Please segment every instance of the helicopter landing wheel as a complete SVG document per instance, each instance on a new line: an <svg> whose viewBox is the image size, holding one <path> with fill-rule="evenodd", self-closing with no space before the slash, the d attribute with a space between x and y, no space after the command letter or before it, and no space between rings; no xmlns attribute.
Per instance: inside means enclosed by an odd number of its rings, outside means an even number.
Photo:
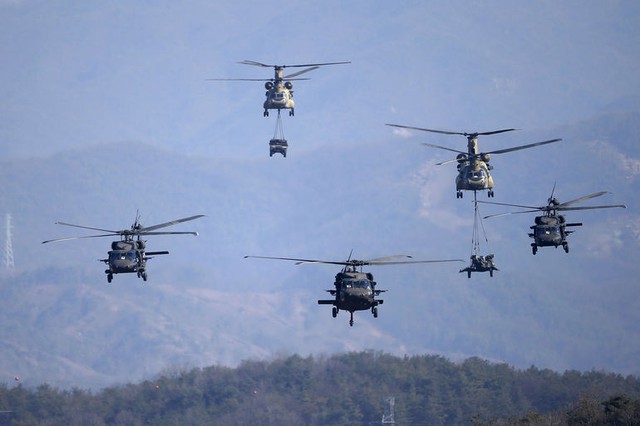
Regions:
<svg viewBox="0 0 640 426"><path fill-rule="evenodd" d="M111 283L113 278L113 276L110 272L108 275L107 273L107 279L108 283Z"/></svg>
<svg viewBox="0 0 640 426"><path fill-rule="evenodd" d="M537 251L537 245L533 244L532 245L532 251L533 255L536 255Z"/></svg>
<svg viewBox="0 0 640 426"><path fill-rule="evenodd" d="M143 271L141 274L141 276L144 282L145 281L146 283L147 279L147 275L146 272Z"/></svg>
<svg viewBox="0 0 640 426"><path fill-rule="evenodd" d="M372 310L373 317L376 318L378 317L378 312L377 307L373 307Z"/></svg>
<svg viewBox="0 0 640 426"><path fill-rule="evenodd" d="M468 270L467 273L469 280L471 277L471 270Z"/></svg>
<svg viewBox="0 0 640 426"><path fill-rule="evenodd" d="M458 190L460 191L457 191L456 196L458 198L463 198L463 194L462 191Z"/></svg>
<svg viewBox="0 0 640 426"><path fill-rule="evenodd" d="M354 323L353 316L353 312L350 312L350 320L349 325L352 327Z"/></svg>
<svg viewBox="0 0 640 426"><path fill-rule="evenodd" d="M294 116L294 111L292 108L289 112L289 116Z"/></svg>
<svg viewBox="0 0 640 426"><path fill-rule="evenodd" d="M269 115L269 114L268 110L265 110L263 114L264 117L268 117Z"/></svg>
<svg viewBox="0 0 640 426"><path fill-rule="evenodd" d="M333 307L332 310L332 317L335 318L336 318L336 317L338 313L338 309L335 307Z"/></svg>
<svg viewBox="0 0 640 426"><path fill-rule="evenodd" d="M488 197L490 198L494 198L494 192L493 190L489 190L488 193Z"/></svg>
<svg viewBox="0 0 640 426"><path fill-rule="evenodd" d="M488 271L490 272L490 277L493 277L493 270Z"/></svg>
<svg viewBox="0 0 640 426"><path fill-rule="evenodd" d="M566 243L563 243L563 248L566 253L570 252L569 251L569 248L568 243L564 242Z"/></svg>

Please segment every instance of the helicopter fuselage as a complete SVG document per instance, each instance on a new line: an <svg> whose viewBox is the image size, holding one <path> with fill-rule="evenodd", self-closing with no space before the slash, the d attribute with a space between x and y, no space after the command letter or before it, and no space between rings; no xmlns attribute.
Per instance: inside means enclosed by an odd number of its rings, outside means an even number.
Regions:
<svg viewBox="0 0 640 426"><path fill-rule="evenodd" d="M544 215L535 217L535 225L531 226L532 232L528 235L535 240L531 244L534 256L537 251L537 247L555 247L562 246L566 253L569 251L567 240L567 236L572 232L566 229L567 226L582 226L582 223L567 223L563 215Z"/></svg>
<svg viewBox="0 0 640 426"><path fill-rule="evenodd" d="M384 302L374 298L385 290L375 290L376 283L371 273L367 273L352 271L342 271L336 275L334 285L336 290L326 290L336 298L332 300L318 300L318 304L326 304L333 305L333 315L335 318L339 310L344 310L350 312L351 316L350 325L353 325L353 312L367 310L372 310L374 317L377 317L377 306Z"/></svg>
<svg viewBox="0 0 640 426"><path fill-rule="evenodd" d="M112 242L112 249L108 253L108 258L100 260L109 266L105 271L109 283L113 278L113 274L128 273L137 273L137 276L145 281L147 280L146 265L147 260L151 258L147 255L158 255L169 254L169 251L145 252L146 241L142 240L135 240L125 239L125 240Z"/></svg>
<svg viewBox="0 0 640 426"><path fill-rule="evenodd" d="M462 199L462 190L478 191L485 190L489 190L489 197L493 196L493 191L494 183L490 171L492 167L483 161L477 160L467 160L458 162L458 174L456 178L456 183L457 197Z"/></svg>

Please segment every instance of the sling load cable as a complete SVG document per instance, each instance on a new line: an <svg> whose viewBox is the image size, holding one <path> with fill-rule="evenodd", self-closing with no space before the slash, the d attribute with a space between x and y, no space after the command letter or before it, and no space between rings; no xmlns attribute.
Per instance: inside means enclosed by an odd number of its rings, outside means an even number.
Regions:
<svg viewBox="0 0 640 426"><path fill-rule="evenodd" d="M485 242L488 248L488 243L489 243L482 219L479 212L478 204L477 199L477 194L474 190L474 220L472 240L472 255L478 255L480 251L480 235L479 228L481 228Z"/></svg>
<svg viewBox="0 0 640 426"><path fill-rule="evenodd" d="M285 140L282 122L281 117L281 110L278 109L278 114L275 127L273 139L281 140Z"/></svg>

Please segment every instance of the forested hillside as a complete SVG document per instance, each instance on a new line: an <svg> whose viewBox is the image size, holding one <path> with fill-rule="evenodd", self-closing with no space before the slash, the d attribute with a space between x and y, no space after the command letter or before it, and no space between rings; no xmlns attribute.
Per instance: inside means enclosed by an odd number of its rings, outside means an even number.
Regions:
<svg viewBox="0 0 640 426"><path fill-rule="evenodd" d="M97 393L78 389L61 390L45 385L32 389L17 384L0 386L0 406L3 424L130 425L152 424L157 425L368 425L380 422L385 409L385 397L395 398L394 417L397 425L481 424L637 424L640 420L640 381L635 377L595 371L587 372L566 371L562 374L532 367L526 370L517 370L505 364L494 364L474 357L457 364L439 356L398 357L373 351L314 357L283 356L271 361L246 361L236 368L216 366L166 372L153 380L107 388Z"/></svg>

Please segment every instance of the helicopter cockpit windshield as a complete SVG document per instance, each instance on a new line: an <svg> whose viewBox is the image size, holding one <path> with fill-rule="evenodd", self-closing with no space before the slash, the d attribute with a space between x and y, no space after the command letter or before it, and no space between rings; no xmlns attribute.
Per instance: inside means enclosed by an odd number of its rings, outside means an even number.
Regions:
<svg viewBox="0 0 640 426"><path fill-rule="evenodd" d="M136 260L136 252L134 251L111 251L109 254L109 260L112 261L126 261L135 262Z"/></svg>
<svg viewBox="0 0 640 426"><path fill-rule="evenodd" d="M343 288L347 288L349 289L353 288L370 289L371 287L370 281L366 280L345 280L343 283Z"/></svg>

